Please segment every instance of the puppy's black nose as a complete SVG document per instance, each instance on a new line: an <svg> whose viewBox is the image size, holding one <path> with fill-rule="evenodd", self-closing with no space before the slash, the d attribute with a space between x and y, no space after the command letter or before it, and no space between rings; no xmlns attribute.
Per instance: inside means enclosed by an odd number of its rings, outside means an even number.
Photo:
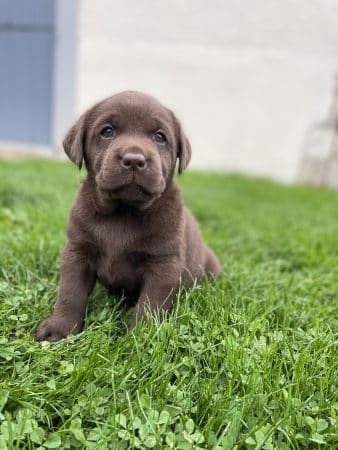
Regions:
<svg viewBox="0 0 338 450"><path fill-rule="evenodd" d="M122 158L121 163L122 167L129 169L137 170L141 170L145 168L147 164L145 157L142 154L138 153L126 153Z"/></svg>

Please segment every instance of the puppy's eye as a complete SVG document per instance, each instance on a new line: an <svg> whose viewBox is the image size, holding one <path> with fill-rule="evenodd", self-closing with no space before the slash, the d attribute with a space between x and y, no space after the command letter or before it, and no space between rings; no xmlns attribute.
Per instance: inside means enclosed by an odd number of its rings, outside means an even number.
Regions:
<svg viewBox="0 0 338 450"><path fill-rule="evenodd" d="M110 138L114 136L115 132L114 128L110 126L106 126L101 130L100 135L104 138Z"/></svg>
<svg viewBox="0 0 338 450"><path fill-rule="evenodd" d="M165 135L162 131L157 131L153 134L153 138L157 143L161 144L165 144L167 141L167 139Z"/></svg>

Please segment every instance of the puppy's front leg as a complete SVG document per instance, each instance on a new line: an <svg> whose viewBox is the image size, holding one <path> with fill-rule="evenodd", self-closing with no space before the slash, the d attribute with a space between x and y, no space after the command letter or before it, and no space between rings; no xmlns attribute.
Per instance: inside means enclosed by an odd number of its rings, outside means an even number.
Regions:
<svg viewBox="0 0 338 450"><path fill-rule="evenodd" d="M78 333L82 329L84 317L89 296L94 286L96 277L95 273L89 266L87 258L71 243L67 243L64 249L61 260L61 269L58 296L53 315L39 325L36 337L38 341L57 341L65 337L71 333Z"/></svg>
<svg viewBox="0 0 338 450"><path fill-rule="evenodd" d="M173 304L173 299L178 290L179 286L181 272L177 263L173 262L168 264L159 264L149 270L145 275L139 298L137 303L133 310L132 319L128 329L132 329L140 321L141 321L147 311L152 312L159 312L162 314L171 309Z"/></svg>

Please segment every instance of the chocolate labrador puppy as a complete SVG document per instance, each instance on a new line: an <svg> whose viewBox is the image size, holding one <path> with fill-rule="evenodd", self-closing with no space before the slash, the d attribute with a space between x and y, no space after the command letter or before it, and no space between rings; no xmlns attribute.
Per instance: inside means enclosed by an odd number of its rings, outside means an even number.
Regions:
<svg viewBox="0 0 338 450"><path fill-rule="evenodd" d="M68 240L62 254L58 297L53 315L40 324L37 333L37 340L57 341L72 333L78 333L82 328L88 299L97 279L112 292L123 291L130 305L134 305L131 327L144 316L145 311L166 311L171 308L174 296L181 282L187 287L203 275L216 276L220 274L220 264L213 252L203 243L197 223L191 214L184 206L181 192L173 178L177 158L179 174L187 167L191 156L190 144L184 134L180 124L172 112L160 104L156 99L141 93L129 91L117 94L97 104L82 115L66 136L63 144L66 154L80 169L84 161L87 172L71 210L68 228Z"/></svg>

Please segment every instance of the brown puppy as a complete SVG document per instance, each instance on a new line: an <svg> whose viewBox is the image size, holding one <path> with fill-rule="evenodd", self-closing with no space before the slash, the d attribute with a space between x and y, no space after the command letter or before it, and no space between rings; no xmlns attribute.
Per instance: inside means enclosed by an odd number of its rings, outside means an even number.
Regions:
<svg viewBox="0 0 338 450"><path fill-rule="evenodd" d="M70 159L80 167L84 161L88 173L80 188L77 198L71 210L68 228L68 241L63 252L58 297L53 315L39 325L37 340L57 341L82 329L88 298L97 279L112 292L123 290L130 304L134 304L132 327L144 314L146 309L165 311L171 309L173 296L177 291L181 280L186 287L204 274L216 276L221 272L218 259L203 242L196 222L190 212L184 208L182 195L173 178L177 158L179 162L178 171L182 172L189 163L191 152L190 145L173 113L150 96L136 92L122 92L99 103L87 111L69 131L63 143L64 149Z"/></svg>

